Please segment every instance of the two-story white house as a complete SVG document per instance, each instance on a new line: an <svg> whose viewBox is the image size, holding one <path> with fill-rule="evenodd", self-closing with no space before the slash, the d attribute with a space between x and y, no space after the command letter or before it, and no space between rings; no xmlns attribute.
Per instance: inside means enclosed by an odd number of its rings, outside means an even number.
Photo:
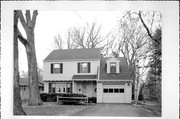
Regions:
<svg viewBox="0 0 180 119"><path fill-rule="evenodd" d="M44 60L44 69L43 73L44 85L44 93L78 93L86 95L89 97L97 97L97 103L131 103L132 89L132 82L126 61L124 58L103 58L101 55L101 48L92 48L90 49L75 49L59 50L55 50L50 53Z"/></svg>

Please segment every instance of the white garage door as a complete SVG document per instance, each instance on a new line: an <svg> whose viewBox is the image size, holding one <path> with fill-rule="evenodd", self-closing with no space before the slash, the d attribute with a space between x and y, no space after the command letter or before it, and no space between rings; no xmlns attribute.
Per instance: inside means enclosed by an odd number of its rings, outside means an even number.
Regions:
<svg viewBox="0 0 180 119"><path fill-rule="evenodd" d="M124 103L125 101L125 90L124 85L103 85L103 102L106 103Z"/></svg>

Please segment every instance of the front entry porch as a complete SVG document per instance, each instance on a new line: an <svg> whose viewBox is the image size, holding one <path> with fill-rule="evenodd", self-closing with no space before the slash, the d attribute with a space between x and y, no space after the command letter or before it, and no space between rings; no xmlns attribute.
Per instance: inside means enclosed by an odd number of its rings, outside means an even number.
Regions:
<svg viewBox="0 0 180 119"><path fill-rule="evenodd" d="M97 83L97 81L95 80L73 80L71 81L54 81L44 82L44 93L74 93L83 94L89 97L96 97Z"/></svg>
<svg viewBox="0 0 180 119"><path fill-rule="evenodd" d="M76 93L83 94L89 97L96 97L96 91L97 87L96 89L96 83L98 82L94 81L90 81L89 79L89 81L85 80L87 81L81 80L83 81L73 81L73 93Z"/></svg>

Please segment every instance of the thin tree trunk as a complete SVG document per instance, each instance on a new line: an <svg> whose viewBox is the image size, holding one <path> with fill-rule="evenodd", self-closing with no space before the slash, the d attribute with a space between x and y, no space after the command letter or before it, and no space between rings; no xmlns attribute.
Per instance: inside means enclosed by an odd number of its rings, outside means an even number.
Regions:
<svg viewBox="0 0 180 119"><path fill-rule="evenodd" d="M14 90L14 94L13 98L14 98L13 106L14 104L13 109L13 114L16 115L26 115L26 114L23 109L22 106L22 104L20 94L19 79L19 74L18 59L18 34L17 27L18 17L16 11L14 13L14 45L13 43L14 51L14 76L13 74L14 84L13 86Z"/></svg>

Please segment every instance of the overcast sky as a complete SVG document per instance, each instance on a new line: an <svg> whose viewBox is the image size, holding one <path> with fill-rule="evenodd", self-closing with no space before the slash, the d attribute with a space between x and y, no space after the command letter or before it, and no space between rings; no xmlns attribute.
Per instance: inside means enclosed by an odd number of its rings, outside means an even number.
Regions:
<svg viewBox="0 0 180 119"><path fill-rule="evenodd" d="M102 35L106 35L108 33L113 29L116 27L118 21L124 12L118 11L38 11L38 14L35 29L35 40L36 50L37 62L40 68L43 68L43 61L46 57L51 51L54 38L59 33L61 34L62 38L66 35L68 28L73 27L79 27L84 26L88 23L90 24L93 22L95 22L102 27L101 31ZM20 43L19 48L20 53L19 56L20 72L22 71L26 71L28 70L27 65L27 59L24 46ZM25 34L22 28L20 28L21 32L25 35Z"/></svg>

